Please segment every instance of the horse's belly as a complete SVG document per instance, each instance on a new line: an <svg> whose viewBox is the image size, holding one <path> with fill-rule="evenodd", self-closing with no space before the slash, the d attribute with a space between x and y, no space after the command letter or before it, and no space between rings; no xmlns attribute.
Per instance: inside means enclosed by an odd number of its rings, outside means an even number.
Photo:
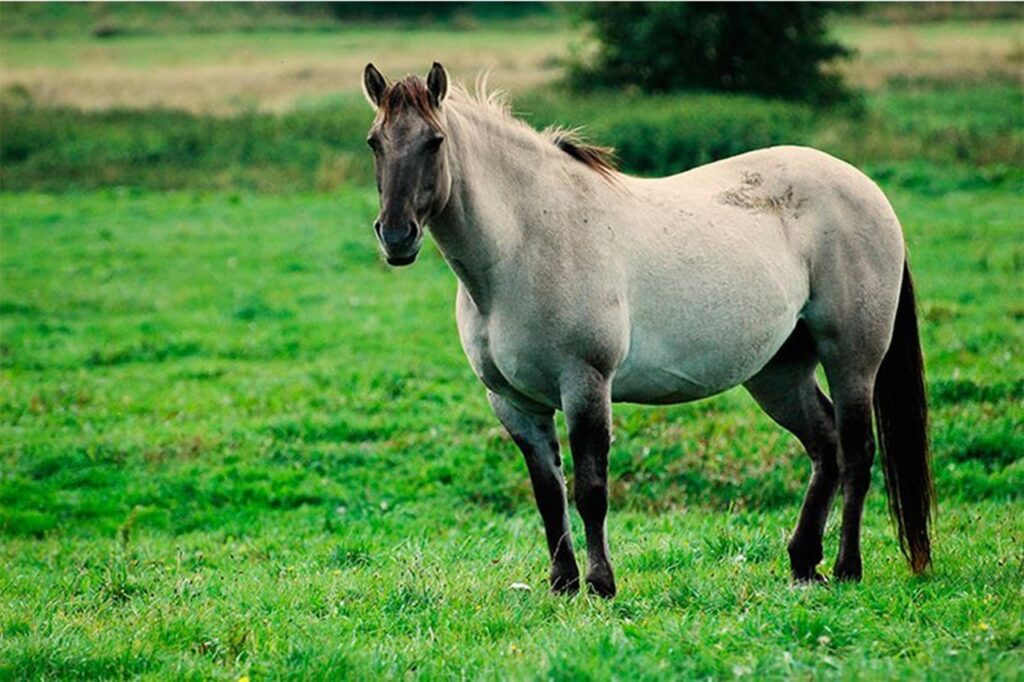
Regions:
<svg viewBox="0 0 1024 682"><path fill-rule="evenodd" d="M613 398L621 401L647 403L683 402L713 395L743 383L763 368L790 335L808 298L808 276L802 260L791 248L777 221L756 219L742 224L731 222L713 223L714 230L682 229L675 239L659 240L641 250L631 259L629 350L614 379Z"/></svg>
<svg viewBox="0 0 1024 682"><path fill-rule="evenodd" d="M701 399L715 394L720 391L708 388L683 370L636 365L621 368L614 379L612 389L612 401L617 402L626 402L651 405L683 403Z"/></svg>
<svg viewBox="0 0 1024 682"><path fill-rule="evenodd" d="M677 338L667 338L660 334L651 338L635 338L629 354L616 373L612 389L614 401L659 404L693 401L717 394L743 383L752 377L771 359L791 333L798 319L794 316L780 316L771 322L730 332L714 338L695 335L684 335Z"/></svg>
<svg viewBox="0 0 1024 682"><path fill-rule="evenodd" d="M799 297L778 296L762 290L749 294L735 305L710 309L695 303L662 307L657 315L649 315L633 320L628 354L617 370L613 385L613 399L617 401L658 404L690 401L717 394L745 382L763 368L783 344L795 327L802 304Z"/></svg>

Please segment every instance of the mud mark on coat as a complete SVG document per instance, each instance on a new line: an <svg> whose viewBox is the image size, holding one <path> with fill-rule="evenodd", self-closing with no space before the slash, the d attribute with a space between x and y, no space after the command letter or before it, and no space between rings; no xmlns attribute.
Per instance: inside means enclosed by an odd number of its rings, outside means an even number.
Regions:
<svg viewBox="0 0 1024 682"><path fill-rule="evenodd" d="M762 174L755 172L743 172L742 183L739 187L720 193L717 198L720 203L738 207L756 213L771 213L781 217L787 215L798 219L807 200L795 196L794 188L790 185L773 192L768 191L764 186L764 180Z"/></svg>

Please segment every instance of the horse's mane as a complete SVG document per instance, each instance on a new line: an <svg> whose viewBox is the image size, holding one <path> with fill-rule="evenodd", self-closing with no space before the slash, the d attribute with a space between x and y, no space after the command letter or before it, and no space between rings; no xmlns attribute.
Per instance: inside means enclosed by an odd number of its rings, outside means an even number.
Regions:
<svg viewBox="0 0 1024 682"><path fill-rule="evenodd" d="M548 126L539 132L514 115L505 92L488 88L486 73L478 78L473 92L461 84L452 84L446 101L458 106L467 105L505 123L525 129L549 143L577 161L606 177L610 177L616 171L613 148L590 144L583 139L579 128L568 128L560 126ZM423 80L415 76L409 76L390 87L381 102L381 113L385 121L404 107L412 107L430 123L437 126L437 121L429 102L429 95Z"/></svg>

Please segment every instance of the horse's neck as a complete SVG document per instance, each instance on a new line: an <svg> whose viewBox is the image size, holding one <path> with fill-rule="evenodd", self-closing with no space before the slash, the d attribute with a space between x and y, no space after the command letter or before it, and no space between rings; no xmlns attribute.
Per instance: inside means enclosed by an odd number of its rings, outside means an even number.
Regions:
<svg viewBox="0 0 1024 682"><path fill-rule="evenodd" d="M497 276L502 266L515 257L522 239L529 237L530 229L544 229L531 217L544 212L543 202L556 202L551 186L556 182L557 165L539 140L530 137L531 133L504 122L488 122L485 116L469 113L454 112L449 114L447 150L452 181L451 195L445 209L432 220L431 231L442 253L479 309L486 313L490 308Z"/></svg>

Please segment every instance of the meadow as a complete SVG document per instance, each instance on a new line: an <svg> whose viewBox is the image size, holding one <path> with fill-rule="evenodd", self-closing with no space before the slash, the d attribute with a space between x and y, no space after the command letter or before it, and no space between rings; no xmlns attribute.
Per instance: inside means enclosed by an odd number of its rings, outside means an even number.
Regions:
<svg viewBox="0 0 1024 682"><path fill-rule="evenodd" d="M839 27L866 49L852 71L884 62L885 76L866 80L863 110L822 113L750 98L697 95L678 118L672 112L688 96L658 98L630 117L634 94L611 108L589 97L567 104L527 62L506 79L537 120L586 123L597 141L619 143L625 165L648 172L739 151L731 146L799 140L850 154L879 180L904 223L917 285L933 415L934 468L939 499L934 570L912 578L895 542L878 470L865 514L865 582L807 589L790 587L785 547L810 469L804 453L739 390L696 404L663 408L616 407L609 534L621 593L614 601L546 594L547 558L524 464L492 415L460 349L454 324L454 277L431 245L413 268L392 271L381 262L371 230L377 198L356 158L370 114L349 83L315 101L236 112L209 106L201 89L193 105L155 110L146 102L109 101L101 105L40 97L27 78L0 98L0 669L0 679L377 679L381 677L563 679L665 678L1021 679L1024 662L1024 273L1021 95L1010 28L992 20L990 50L960 20L899 29L854 22ZM894 50L878 33L899 30L951 34L991 59L982 82L920 57L903 77L871 48ZM61 62L28 30L3 40L2 62L81 78L78 59ZM502 56L517 37L445 31L445 49ZM163 33L111 39L66 35L56 22L57 38L104 49L151 45L156 60L168 50ZM439 28L412 28L394 63L421 61ZM528 23L520 28L543 44L565 44L567 27ZM332 36L287 25L274 30L283 45ZM249 32L192 37L229 46ZM837 530L831 521L826 534L826 573L835 551ZM666 123L694 122L695 132L665 135ZM641 133L654 141L640 152L627 147ZM150 140L150 156L140 153L135 139Z"/></svg>

